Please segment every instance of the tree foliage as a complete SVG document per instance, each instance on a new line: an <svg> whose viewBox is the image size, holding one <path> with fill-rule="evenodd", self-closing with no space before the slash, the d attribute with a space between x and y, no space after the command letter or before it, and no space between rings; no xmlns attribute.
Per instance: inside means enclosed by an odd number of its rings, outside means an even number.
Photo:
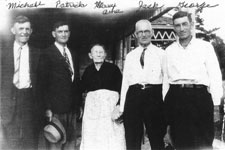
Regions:
<svg viewBox="0 0 225 150"><path fill-rule="evenodd" d="M220 28L206 29L204 27L204 19L199 16L201 15L197 15L196 18L196 38L200 38L207 41L211 42L214 47L216 54L220 64L221 72L222 70L223 80L225 80L225 44L222 38L221 38L214 33L216 31L220 29Z"/></svg>

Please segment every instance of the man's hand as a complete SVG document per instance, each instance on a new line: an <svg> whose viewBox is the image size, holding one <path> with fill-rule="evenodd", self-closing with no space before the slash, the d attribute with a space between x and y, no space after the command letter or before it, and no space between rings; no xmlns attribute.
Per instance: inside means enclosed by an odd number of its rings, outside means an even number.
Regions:
<svg viewBox="0 0 225 150"><path fill-rule="evenodd" d="M214 108L214 123L221 121L220 120L220 116L219 105L215 105Z"/></svg>
<svg viewBox="0 0 225 150"><path fill-rule="evenodd" d="M223 111L225 114L225 93L224 93L221 99L223 106Z"/></svg>
<svg viewBox="0 0 225 150"><path fill-rule="evenodd" d="M123 116L121 111L120 113L120 107L118 104L114 109L111 116L112 120L118 123L122 123L123 121Z"/></svg>
<svg viewBox="0 0 225 150"><path fill-rule="evenodd" d="M45 115L46 117L48 122L51 122L52 120L53 114L51 110L49 109L47 110L46 111Z"/></svg>
<svg viewBox="0 0 225 150"><path fill-rule="evenodd" d="M122 113L116 120L115 118L115 122L118 124L121 124L123 121L123 117L124 117Z"/></svg>
<svg viewBox="0 0 225 150"><path fill-rule="evenodd" d="M163 140L164 140L165 147L172 146L173 145L170 133L170 126L167 126L167 131L165 135Z"/></svg>

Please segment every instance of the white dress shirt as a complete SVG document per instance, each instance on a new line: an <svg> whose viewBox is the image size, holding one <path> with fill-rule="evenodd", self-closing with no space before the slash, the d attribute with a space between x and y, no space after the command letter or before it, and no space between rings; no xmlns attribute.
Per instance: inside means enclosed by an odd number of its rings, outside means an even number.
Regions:
<svg viewBox="0 0 225 150"><path fill-rule="evenodd" d="M30 73L30 69L29 65L30 67L29 56L29 49L28 44L25 44L22 48L20 57L19 78L19 85L16 85L18 89L29 88L33 85L31 85ZM17 63L16 59L18 58L19 54L19 48L21 47L15 40L14 45L14 66L17 66L16 62ZM13 81L15 84L15 74L14 77ZM16 67L14 67L15 72L16 71Z"/></svg>
<svg viewBox="0 0 225 150"><path fill-rule="evenodd" d="M162 84L163 82L164 75L163 73L165 69L164 56L164 50L161 49L152 44L150 44L145 52L144 61L144 67L141 66L140 61L141 54L144 48L140 46L128 53L126 57L123 73L122 87L121 90L120 111L123 112L127 90L128 90L129 86L136 84Z"/></svg>
<svg viewBox="0 0 225 150"><path fill-rule="evenodd" d="M193 38L192 39L186 48L184 48L178 43L180 42L175 42L166 49L167 72L168 76L168 82L171 84L202 84L208 86L214 102L214 106L220 104L220 99L222 96L223 91L222 88L222 77L218 62L213 46L208 42L199 39Z"/></svg>
<svg viewBox="0 0 225 150"><path fill-rule="evenodd" d="M58 49L64 58L63 51L64 53L64 49L65 47L65 51L69 59L69 60L73 74L72 77L72 82L74 79L74 69L72 57L70 52L67 46L64 47L59 44L56 42L55 41L55 45Z"/></svg>

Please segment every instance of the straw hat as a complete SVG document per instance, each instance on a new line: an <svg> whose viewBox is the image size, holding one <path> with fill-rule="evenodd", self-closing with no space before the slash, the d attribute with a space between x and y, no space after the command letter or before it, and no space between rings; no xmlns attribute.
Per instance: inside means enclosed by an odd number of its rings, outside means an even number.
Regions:
<svg viewBox="0 0 225 150"><path fill-rule="evenodd" d="M65 130L63 126L57 118L53 117L51 122L48 123L44 128L44 135L47 140L52 143L56 143L61 142L63 145L66 141L66 134Z"/></svg>

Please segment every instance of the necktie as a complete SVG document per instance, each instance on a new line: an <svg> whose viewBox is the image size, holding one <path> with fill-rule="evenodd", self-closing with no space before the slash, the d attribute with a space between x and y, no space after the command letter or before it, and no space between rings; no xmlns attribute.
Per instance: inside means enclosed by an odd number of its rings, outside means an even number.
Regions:
<svg viewBox="0 0 225 150"><path fill-rule="evenodd" d="M70 72L71 76L73 75L73 70L72 72L71 64L70 64L68 56L66 52L66 49L64 47L63 51L63 55L65 59L67 65Z"/></svg>
<svg viewBox="0 0 225 150"><path fill-rule="evenodd" d="M142 68L144 67L144 60L145 50L148 48L144 48L141 54L140 61Z"/></svg>
<svg viewBox="0 0 225 150"><path fill-rule="evenodd" d="M20 77L20 61L22 48L21 46L18 50L18 54L16 59L15 68L14 76L13 81L14 84L18 89L20 85L20 79L19 81Z"/></svg>

